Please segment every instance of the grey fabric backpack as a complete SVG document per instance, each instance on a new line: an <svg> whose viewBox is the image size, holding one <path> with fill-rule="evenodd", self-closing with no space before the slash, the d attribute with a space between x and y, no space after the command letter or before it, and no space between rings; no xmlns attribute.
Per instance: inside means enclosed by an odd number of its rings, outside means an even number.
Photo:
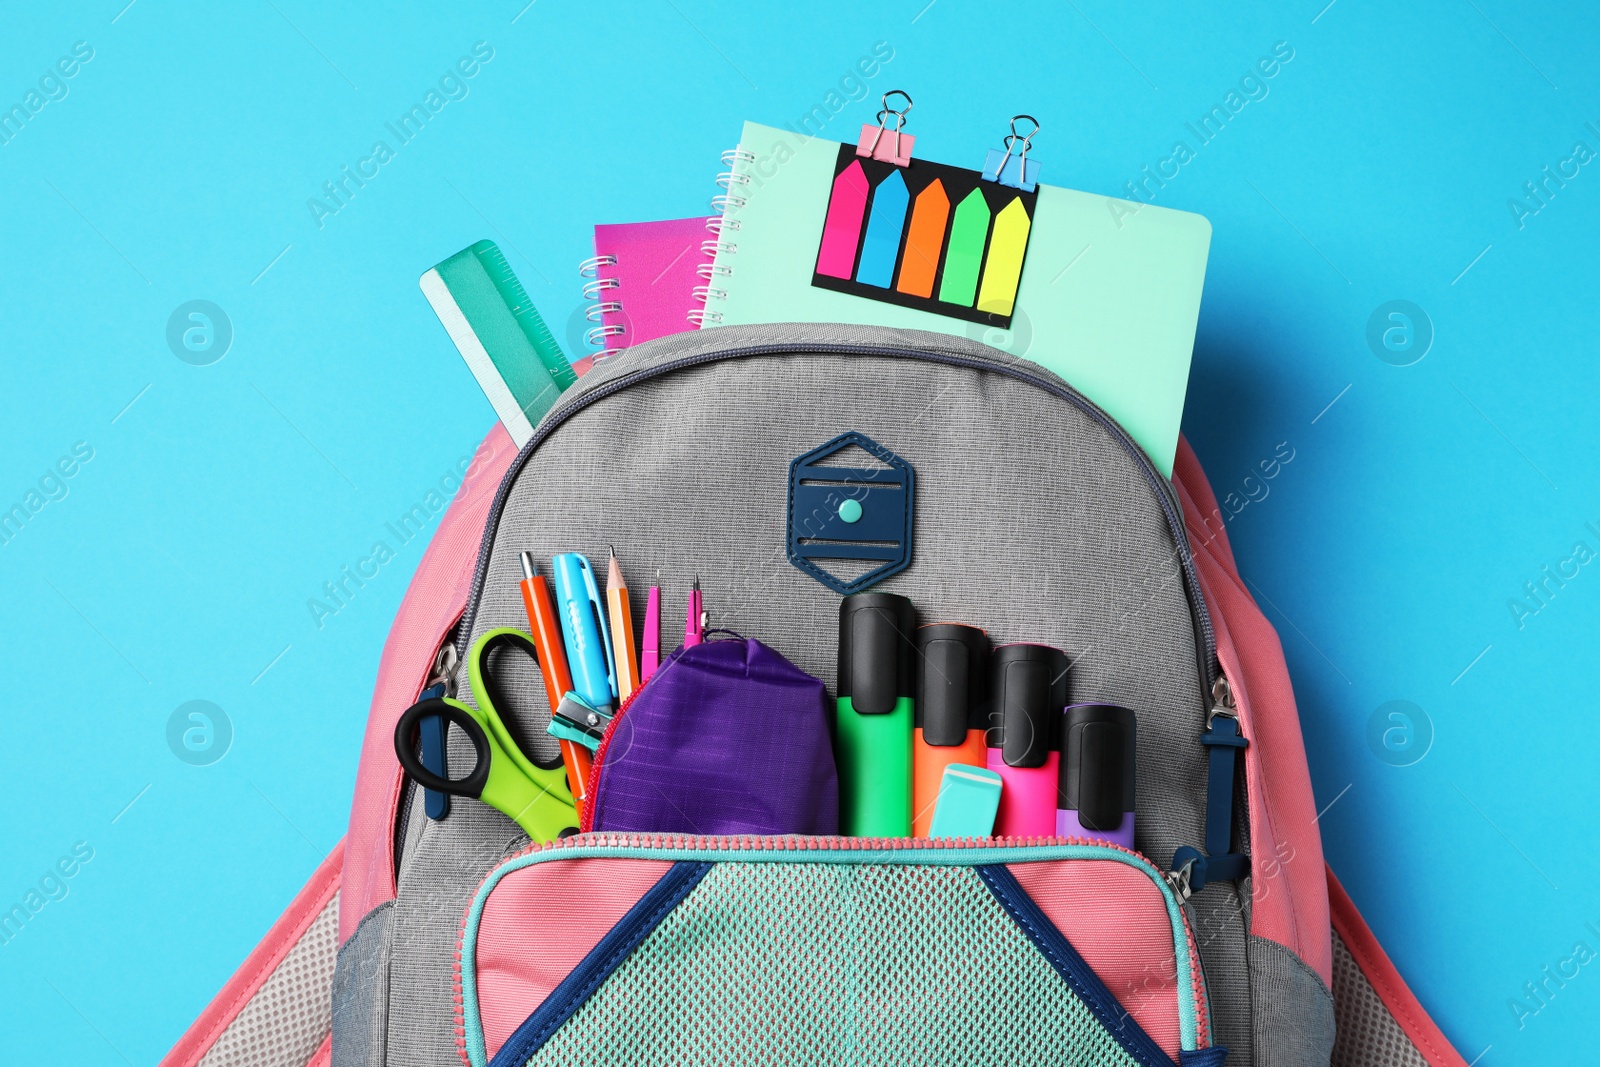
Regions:
<svg viewBox="0 0 1600 1067"><path fill-rule="evenodd" d="M465 471L400 610L383 657L341 862L317 879L166 1062L324 1064L340 1067L504 1067L511 1064L1247 1064L1458 1063L1325 871L1296 711L1277 638L1239 580L1219 507L1186 444L1169 480L1112 418L1048 371L976 342L929 333L836 325L777 325L705 329L643 344L599 365L564 394L519 452L498 427ZM485 632L526 625L518 553L605 555L609 546L664 592L662 634L682 632L684 594L697 577L713 624L759 640L833 688L841 587L905 594L924 620L974 622L998 644L1027 640L1067 650L1069 699L1119 704L1138 714L1135 851L1079 838L887 839L587 832L538 845L493 806L460 797L436 820L394 756L395 725L420 693L455 669L458 699L471 702L462 656ZM794 460L852 432L915 470L905 534L852 562L790 512ZM529 662L500 710L524 753L545 765L559 760L538 670ZM450 766L473 766L472 740L451 728Z"/></svg>

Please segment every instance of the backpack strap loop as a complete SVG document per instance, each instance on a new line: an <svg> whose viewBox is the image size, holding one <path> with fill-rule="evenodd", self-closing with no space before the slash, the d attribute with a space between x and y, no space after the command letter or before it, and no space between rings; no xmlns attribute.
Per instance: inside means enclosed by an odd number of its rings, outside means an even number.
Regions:
<svg viewBox="0 0 1600 1067"><path fill-rule="evenodd" d="M1237 880L1249 874L1249 856L1229 851L1232 841L1233 799L1237 751L1248 747L1248 742L1240 731L1237 714L1223 681L1219 680L1220 697L1207 716L1207 727L1199 739L1209 752L1204 854L1190 846L1182 846L1174 852L1173 870L1187 872L1183 884L1191 894L1200 890L1209 882Z"/></svg>

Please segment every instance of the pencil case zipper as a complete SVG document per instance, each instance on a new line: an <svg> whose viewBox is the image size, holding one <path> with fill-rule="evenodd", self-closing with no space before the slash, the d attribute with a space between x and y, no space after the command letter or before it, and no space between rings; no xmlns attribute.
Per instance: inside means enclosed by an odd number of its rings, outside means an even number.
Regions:
<svg viewBox="0 0 1600 1067"><path fill-rule="evenodd" d="M603 772L615 733L625 716L643 692L647 682L635 689L607 722L600 741L592 759L588 780L586 797L579 810L580 830L586 833L592 830L597 800ZM676 656L670 656L661 663L652 681L671 667L676 660Z"/></svg>

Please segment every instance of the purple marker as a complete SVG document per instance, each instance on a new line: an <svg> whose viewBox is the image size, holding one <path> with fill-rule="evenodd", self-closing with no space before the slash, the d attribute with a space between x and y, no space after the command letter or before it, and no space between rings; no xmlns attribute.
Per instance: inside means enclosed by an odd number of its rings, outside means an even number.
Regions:
<svg viewBox="0 0 1600 1067"><path fill-rule="evenodd" d="M1100 838L1133 850L1134 846L1136 753L1136 716L1130 709L1110 704L1079 704L1066 707L1064 714L1056 819L1056 836Z"/></svg>

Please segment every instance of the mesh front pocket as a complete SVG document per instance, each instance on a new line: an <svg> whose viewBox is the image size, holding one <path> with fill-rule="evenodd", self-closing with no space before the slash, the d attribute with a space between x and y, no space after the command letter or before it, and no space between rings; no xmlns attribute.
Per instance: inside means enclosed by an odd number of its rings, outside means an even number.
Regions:
<svg viewBox="0 0 1600 1067"><path fill-rule="evenodd" d="M566 976L508 1036L469 1039L469 1051L492 1057L494 1067L777 1064L786 1065L1144 1065L1169 1064L1195 1041L1179 1003L1192 974L1175 956L1173 929L1160 888L1122 862L1078 864L1066 905L1106 909L1123 928L1098 949L1122 956L1115 982L1124 1007L1003 863L876 862L718 861L705 854L676 860ZM538 886L507 880L488 897L494 916L477 934L508 928L520 901L551 900ZM473 974L469 992L503 1003L506 981L495 991L497 963ZM1144 900L1090 903L1096 891L1126 894L1131 886ZM470 913L464 959L475 956ZM1142 967L1125 965L1142 954L1149 957Z"/></svg>

